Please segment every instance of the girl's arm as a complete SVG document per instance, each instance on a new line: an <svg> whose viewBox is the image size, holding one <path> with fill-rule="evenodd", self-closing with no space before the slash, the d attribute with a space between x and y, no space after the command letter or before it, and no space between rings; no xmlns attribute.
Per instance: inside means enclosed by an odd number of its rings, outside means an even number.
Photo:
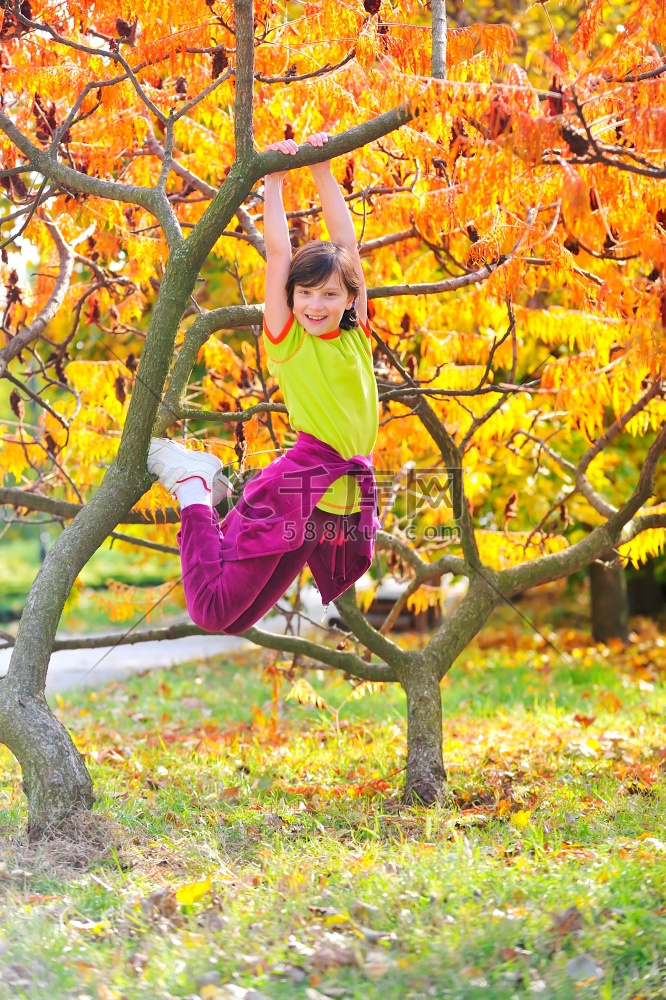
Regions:
<svg viewBox="0 0 666 1000"><path fill-rule="evenodd" d="M282 331L290 317L290 310L287 303L285 287L289 272L292 254L287 220L285 214L282 195L283 182L286 171L266 175L264 179L264 239L266 251L266 262L265 323L272 336L277 337ZM279 150L288 155L294 155L298 150L298 146L294 140L284 140L267 146L267 150Z"/></svg>
<svg viewBox="0 0 666 1000"><path fill-rule="evenodd" d="M359 321L367 324L367 292L352 218L339 186L330 169L330 160L317 164L311 165L310 169L321 201L324 217L331 239L347 248L356 262L360 288L355 307ZM322 132L309 137L307 141L314 146L322 147L328 140L328 133Z"/></svg>

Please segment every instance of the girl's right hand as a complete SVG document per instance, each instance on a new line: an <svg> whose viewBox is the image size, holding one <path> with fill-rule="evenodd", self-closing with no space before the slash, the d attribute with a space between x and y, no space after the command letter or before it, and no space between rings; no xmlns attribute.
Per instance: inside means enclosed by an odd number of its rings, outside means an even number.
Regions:
<svg viewBox="0 0 666 1000"><path fill-rule="evenodd" d="M279 151L287 155L294 155L298 152L299 148L298 144L292 139L285 139L280 141L272 143L265 147L265 151ZM265 176L269 177L274 177L278 179L283 178L288 171L288 168L281 171L276 171Z"/></svg>

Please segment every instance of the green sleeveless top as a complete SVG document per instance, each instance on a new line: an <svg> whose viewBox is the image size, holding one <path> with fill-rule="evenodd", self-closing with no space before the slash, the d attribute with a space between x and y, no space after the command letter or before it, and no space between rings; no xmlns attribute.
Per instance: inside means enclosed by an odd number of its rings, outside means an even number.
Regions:
<svg viewBox="0 0 666 1000"><path fill-rule="evenodd" d="M370 329L366 325L319 336L308 334L292 315L281 332L273 336L264 322L264 341L268 362L268 372L278 380L293 430L306 432L335 448L345 460L357 455L369 456L375 445L378 428L378 398L373 366ZM360 510L360 493L355 476L342 476L334 482L317 506L328 513L347 514Z"/></svg>

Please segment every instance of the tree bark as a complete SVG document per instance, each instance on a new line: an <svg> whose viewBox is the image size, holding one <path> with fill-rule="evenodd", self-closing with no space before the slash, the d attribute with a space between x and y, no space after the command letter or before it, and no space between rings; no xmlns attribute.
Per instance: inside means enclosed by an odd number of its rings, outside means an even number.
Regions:
<svg viewBox="0 0 666 1000"><path fill-rule="evenodd" d="M429 666L424 656L410 658L409 669L400 677L407 696L408 740L407 770L404 797L406 802L417 804L432 805L441 799L445 788L446 776L442 753L442 713L439 680L436 671Z"/></svg>
<svg viewBox="0 0 666 1000"><path fill-rule="evenodd" d="M64 727L52 714L42 693L26 693L14 679L4 678L0 687L0 728L3 740L19 760L23 778L23 789L28 799L29 811L28 835L30 840L34 841L58 834L66 834L69 824L76 826L76 813L91 809L94 801L93 784L82 758Z"/></svg>
<svg viewBox="0 0 666 1000"><path fill-rule="evenodd" d="M620 560L615 551L611 550L604 553L588 567L590 587L592 630L594 641L604 643L611 639L619 639L625 643L629 642L629 615L627 585L624 571Z"/></svg>

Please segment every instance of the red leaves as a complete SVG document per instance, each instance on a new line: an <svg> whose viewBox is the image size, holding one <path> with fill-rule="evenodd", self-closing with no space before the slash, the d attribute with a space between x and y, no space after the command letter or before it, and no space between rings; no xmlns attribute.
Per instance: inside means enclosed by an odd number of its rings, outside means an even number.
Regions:
<svg viewBox="0 0 666 1000"><path fill-rule="evenodd" d="M5 286L6 296L6 305L9 307L14 304L22 301L22 294L18 285L19 279L16 270L12 270L9 275Z"/></svg>
<svg viewBox="0 0 666 1000"><path fill-rule="evenodd" d="M125 377L121 374L119 374L114 381L114 389L117 400L122 406L126 401L127 395L126 391L127 381Z"/></svg>
<svg viewBox="0 0 666 1000"><path fill-rule="evenodd" d="M2 21L0 24L0 39L4 41L19 37L30 29L26 26L11 13L14 7L14 0L1 0L0 5L0 12L2 12ZM32 10L29 0L21 0L19 11L22 16L32 21Z"/></svg>
<svg viewBox="0 0 666 1000"><path fill-rule="evenodd" d="M518 506L518 493L513 491L506 502L504 509L504 529L507 530L508 522L511 519L515 518L518 514L519 507Z"/></svg>
<svg viewBox="0 0 666 1000"><path fill-rule="evenodd" d="M229 63L228 57L226 53L223 49L218 49L214 54L212 62L211 75L213 80L217 79L224 71L228 67Z"/></svg>
<svg viewBox="0 0 666 1000"><path fill-rule="evenodd" d="M35 93L33 104L33 115L35 116L37 125L36 130L36 137L42 144L46 144L51 141L56 130L57 124L55 106L53 100L47 110L41 100L39 93Z"/></svg>
<svg viewBox="0 0 666 1000"><path fill-rule="evenodd" d="M291 140L295 139L295 134L292 125L288 123L284 129L284 139Z"/></svg>
<svg viewBox="0 0 666 1000"><path fill-rule="evenodd" d="M15 388L10 394L9 400L12 411L20 422L23 420L24 414L24 402L17 390Z"/></svg>
<svg viewBox="0 0 666 1000"><path fill-rule="evenodd" d="M368 14L372 16L378 14L380 10L381 6L381 0L364 0L364 8Z"/></svg>
<svg viewBox="0 0 666 1000"><path fill-rule="evenodd" d="M355 165L353 157L350 157L347 162L344 177L341 183L343 187L348 194L353 194L354 178L354 169Z"/></svg>

